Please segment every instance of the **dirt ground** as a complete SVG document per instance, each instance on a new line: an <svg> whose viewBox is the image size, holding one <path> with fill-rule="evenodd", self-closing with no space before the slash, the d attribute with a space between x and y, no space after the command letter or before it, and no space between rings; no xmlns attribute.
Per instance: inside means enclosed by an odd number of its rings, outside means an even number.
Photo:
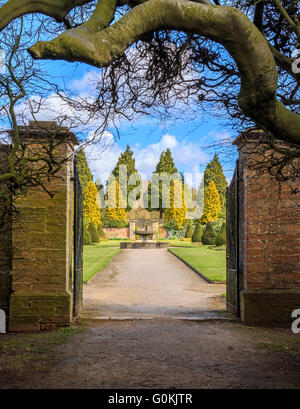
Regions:
<svg viewBox="0 0 300 409"><path fill-rule="evenodd" d="M236 321L232 321L225 311L225 300L219 295L226 291L224 285L207 283L170 253L158 250L126 250L116 258L84 288L84 308L82 322L76 326L55 331L32 334L0 334L0 388L95 388L104 389L135 388L139 389L184 388L300 388L300 335L294 335L290 329L270 329L247 327Z"/></svg>
<svg viewBox="0 0 300 409"><path fill-rule="evenodd" d="M246 327L237 322L221 321L204 321L160 320L149 320L119 321L96 321L90 322L61 342L57 339L53 342L52 337L57 336L57 332L45 334L8 334L2 336L2 352L0 360L0 388L180 388L300 388L300 337L291 333L289 329L267 329ZM26 336L21 348L15 345Z"/></svg>

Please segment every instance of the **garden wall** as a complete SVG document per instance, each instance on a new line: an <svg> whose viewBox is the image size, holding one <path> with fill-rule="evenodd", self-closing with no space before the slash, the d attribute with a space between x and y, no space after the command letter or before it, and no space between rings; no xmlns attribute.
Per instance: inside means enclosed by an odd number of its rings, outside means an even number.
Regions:
<svg viewBox="0 0 300 409"><path fill-rule="evenodd" d="M103 228L103 230L107 239L129 239L130 235L129 230L129 228Z"/></svg>

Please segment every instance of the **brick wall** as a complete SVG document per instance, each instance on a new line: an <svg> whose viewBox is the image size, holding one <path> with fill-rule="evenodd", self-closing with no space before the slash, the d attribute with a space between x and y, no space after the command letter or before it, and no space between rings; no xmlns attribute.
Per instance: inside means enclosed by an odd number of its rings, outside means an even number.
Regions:
<svg viewBox="0 0 300 409"><path fill-rule="evenodd" d="M8 314L9 303L9 299L11 291L11 228L11 221L7 214L6 222L2 226L2 228L0 224L0 309L2 309ZM0 172L1 174L7 171L7 146L3 145L0 145ZM8 190L5 185L1 185L1 189L3 194L9 194Z"/></svg>
<svg viewBox="0 0 300 409"><path fill-rule="evenodd" d="M250 322L258 323L262 321L278 322L284 320L289 320L292 310L300 307L300 183L299 179L279 182L268 172L268 165L275 157L280 160L282 156L267 145L263 132L256 131L247 135L241 135L236 143L239 147L240 201L239 217L240 221L239 237L240 270L243 277L241 307L244 320ZM298 158L284 169L285 176L292 173L295 168L300 168L300 159ZM283 149L290 148L289 144L277 141L278 145Z"/></svg>
<svg viewBox="0 0 300 409"><path fill-rule="evenodd" d="M127 239L130 237L129 234L129 228L103 228L104 232L105 232L106 238L111 239L109 238L123 239Z"/></svg>

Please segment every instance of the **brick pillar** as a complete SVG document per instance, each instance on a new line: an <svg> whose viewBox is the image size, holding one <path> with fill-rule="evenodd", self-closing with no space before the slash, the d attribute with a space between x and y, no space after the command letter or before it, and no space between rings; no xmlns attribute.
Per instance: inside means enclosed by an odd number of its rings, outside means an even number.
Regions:
<svg viewBox="0 0 300 409"><path fill-rule="evenodd" d="M56 177L49 183L44 182L44 186L54 195L53 199L41 188L31 188L26 195L17 199L15 203L18 213L13 217L12 230L12 245L13 249L12 264L12 294L10 298L9 329L13 331L36 330L71 324L72 316L72 262L73 184L72 180L73 170L73 161L71 157L77 142L75 135L62 128L57 134L55 138L61 142L54 152L58 159L71 158L69 161L65 162ZM23 143L30 145L30 149L42 149L42 145L47 143L45 132L31 124L29 127L21 128L21 136ZM56 128L56 123L43 123L39 126L50 128L47 132L48 138L51 128Z"/></svg>
<svg viewBox="0 0 300 409"><path fill-rule="evenodd" d="M130 222L129 227L130 225L129 230L129 236L130 240L135 240L135 229L136 223L134 222Z"/></svg>
<svg viewBox="0 0 300 409"><path fill-rule="evenodd" d="M267 168L274 155L279 159L283 156L274 150L267 142L264 132L257 130L251 130L239 136L235 142L239 151L239 173L240 177L239 212L239 268L243 278L240 296L241 318L246 324L263 325L281 325L291 323L291 314L294 309L300 308L300 185L299 177L293 181L289 180L278 183L275 176L271 175ZM300 158L295 158L292 165L283 168L284 175L292 174L293 169L300 169ZM278 146L283 149L291 149L292 145L281 141L275 141Z"/></svg>
<svg viewBox="0 0 300 409"><path fill-rule="evenodd" d="M6 316L8 317L9 305L9 299L11 291L11 224L11 220L10 215L6 214L6 218L2 221L0 220L0 236L0 309L5 311ZM8 161L7 163L8 145L0 145L0 175L8 171ZM9 195L10 194L7 186L1 185L1 193L5 195ZM2 202L0 202L1 207Z"/></svg>

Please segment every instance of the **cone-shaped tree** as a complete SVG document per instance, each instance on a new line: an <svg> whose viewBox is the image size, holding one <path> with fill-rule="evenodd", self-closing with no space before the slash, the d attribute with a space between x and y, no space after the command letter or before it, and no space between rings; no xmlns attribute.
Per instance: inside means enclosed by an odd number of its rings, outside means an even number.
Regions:
<svg viewBox="0 0 300 409"><path fill-rule="evenodd" d="M128 212L131 209L128 203L129 193L135 188L140 185L140 180L137 180L134 184L128 183L131 175L136 174L138 178L138 173L135 164L135 159L133 156L133 152L128 144L126 149L120 156L115 167L112 172L112 173L120 185L121 185L122 193L125 200L127 197L127 208ZM122 171L121 173L122 168L121 165L126 165L126 186L120 182L125 182L125 180L123 181ZM140 198L138 194L137 199Z"/></svg>
<svg viewBox="0 0 300 409"><path fill-rule="evenodd" d="M202 243L206 245L214 245L216 240L216 233L211 222L208 222L206 226L202 235Z"/></svg>
<svg viewBox="0 0 300 409"><path fill-rule="evenodd" d="M121 190L120 189L119 184L117 180L111 180L108 185L107 194L107 205L105 211L105 219L110 220L118 221L126 223L127 218L126 211L124 207L125 205Z"/></svg>
<svg viewBox="0 0 300 409"><path fill-rule="evenodd" d="M201 219L202 222L206 223L210 221L214 221L218 220L221 208L220 197L215 185L214 181L210 181L204 192L204 213Z"/></svg>
<svg viewBox="0 0 300 409"><path fill-rule="evenodd" d="M217 247L218 246L225 245L226 243L226 223L224 222L220 230L217 235L215 243Z"/></svg>
<svg viewBox="0 0 300 409"><path fill-rule="evenodd" d="M222 166L220 162L217 154L215 154L213 158L206 168L204 174L204 186L206 189L209 185L210 181L214 182L217 189L220 197L221 207L219 217L225 218L226 214L226 196L227 182L223 170Z"/></svg>
<svg viewBox="0 0 300 409"><path fill-rule="evenodd" d="M175 180L171 182L170 189L170 207L165 209L164 218L165 222L168 220L176 220L177 228L180 229L183 227L183 223L185 219L186 211L186 206L184 200L184 189L182 184L179 180Z"/></svg>
<svg viewBox="0 0 300 409"><path fill-rule="evenodd" d="M83 231L83 244L86 245L91 245L92 243L91 237L90 234L85 225L84 224Z"/></svg>
<svg viewBox="0 0 300 409"><path fill-rule="evenodd" d="M101 222L101 211L97 204L97 200L98 192L97 188L93 182L89 181L85 190L83 205L83 213L86 220L88 224L92 222L96 228L96 230Z"/></svg>
<svg viewBox="0 0 300 409"><path fill-rule="evenodd" d="M93 177L91 172L87 161L86 156L82 147L81 146L77 153L77 161L78 173L80 181L83 194L84 194L87 186L88 182L93 181Z"/></svg>
<svg viewBox="0 0 300 409"><path fill-rule="evenodd" d="M187 229L185 233L185 238L192 238L194 231L191 224L190 224Z"/></svg>
<svg viewBox="0 0 300 409"><path fill-rule="evenodd" d="M105 239L106 238L105 233L103 229L101 223L98 227L97 231L99 236L100 240L103 239Z"/></svg>
<svg viewBox="0 0 300 409"><path fill-rule="evenodd" d="M160 216L162 219L165 209L163 202L163 190L162 188L163 182L160 180L157 187L153 182L148 185L148 192L146 193L148 196L148 206L149 210L157 210L160 212ZM168 175L178 174L178 171L175 165L170 149L169 148L161 153L159 161L156 166L154 174L161 176L165 174ZM151 208L151 194L158 194L159 202L157 208Z"/></svg>
<svg viewBox="0 0 300 409"><path fill-rule="evenodd" d="M93 222L91 222L88 227L88 231L90 235L92 242L93 243L99 243L100 241L99 234L98 236L97 230Z"/></svg>
<svg viewBox="0 0 300 409"><path fill-rule="evenodd" d="M193 233L191 241L194 242L201 242L202 236L202 227L200 223L198 222L195 229L194 233Z"/></svg>

